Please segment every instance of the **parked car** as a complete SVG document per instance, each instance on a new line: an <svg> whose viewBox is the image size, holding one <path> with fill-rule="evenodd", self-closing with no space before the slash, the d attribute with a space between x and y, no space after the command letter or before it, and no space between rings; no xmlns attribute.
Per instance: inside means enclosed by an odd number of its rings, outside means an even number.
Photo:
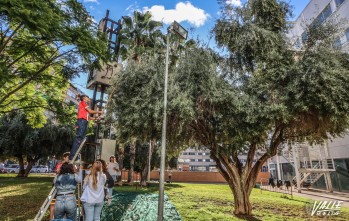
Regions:
<svg viewBox="0 0 349 221"><path fill-rule="evenodd" d="M48 166L40 165L36 166L33 166L30 172L33 173L48 173L49 171L49 170Z"/></svg>
<svg viewBox="0 0 349 221"><path fill-rule="evenodd" d="M38 169L39 172L37 173L48 173L49 171L49 170L48 166L41 165Z"/></svg>
<svg viewBox="0 0 349 221"><path fill-rule="evenodd" d="M19 171L19 165L17 164L8 164L10 165L6 165L4 169L6 170L6 173L18 173Z"/></svg>
<svg viewBox="0 0 349 221"><path fill-rule="evenodd" d="M5 164L1 163L0 164L0 173L7 173L7 170L5 168Z"/></svg>

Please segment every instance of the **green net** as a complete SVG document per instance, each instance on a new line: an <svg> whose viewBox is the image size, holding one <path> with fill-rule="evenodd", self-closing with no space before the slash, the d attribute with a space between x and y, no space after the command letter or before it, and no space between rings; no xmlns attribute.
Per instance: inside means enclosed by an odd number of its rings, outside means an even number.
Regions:
<svg viewBox="0 0 349 221"><path fill-rule="evenodd" d="M103 207L102 216L102 221L152 221L157 220L158 200L158 194L145 194L133 192L124 192L122 193L116 193L113 196L110 204ZM164 212L164 220L171 221L180 221L182 220L174 205L169 201L167 195L165 195Z"/></svg>

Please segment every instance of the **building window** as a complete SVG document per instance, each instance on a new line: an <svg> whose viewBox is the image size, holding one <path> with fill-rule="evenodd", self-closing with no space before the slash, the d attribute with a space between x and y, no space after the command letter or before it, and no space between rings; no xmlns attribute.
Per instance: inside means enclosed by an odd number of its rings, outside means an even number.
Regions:
<svg viewBox="0 0 349 221"><path fill-rule="evenodd" d="M189 152L189 155L195 155L195 152Z"/></svg>
<svg viewBox="0 0 349 221"><path fill-rule="evenodd" d="M335 1L337 8L346 0L335 0Z"/></svg>
<svg viewBox="0 0 349 221"><path fill-rule="evenodd" d="M203 155L203 153L202 152L198 152L198 155Z"/></svg>
<svg viewBox="0 0 349 221"><path fill-rule="evenodd" d="M67 91L67 95L69 95L71 97L75 99L76 96L75 93L74 93L68 89Z"/></svg>
<svg viewBox="0 0 349 221"><path fill-rule="evenodd" d="M195 162L195 159L190 159L190 162Z"/></svg>
<svg viewBox="0 0 349 221"><path fill-rule="evenodd" d="M198 162L203 162L203 159L198 159Z"/></svg>
<svg viewBox="0 0 349 221"><path fill-rule="evenodd" d="M333 46L334 48L339 49L341 48L341 42L340 38L338 38L334 41Z"/></svg>
<svg viewBox="0 0 349 221"><path fill-rule="evenodd" d="M301 49L301 42L299 38L298 38L295 44L295 48L299 49L300 47Z"/></svg>
<svg viewBox="0 0 349 221"><path fill-rule="evenodd" d="M183 155L188 155L188 153L187 152L183 152Z"/></svg>
<svg viewBox="0 0 349 221"><path fill-rule="evenodd" d="M210 162L210 159L205 159L205 162Z"/></svg>
<svg viewBox="0 0 349 221"><path fill-rule="evenodd" d="M332 14L332 10L330 4L328 4L324 9L314 20L311 24L310 27L314 28L314 26L320 25Z"/></svg>
<svg viewBox="0 0 349 221"><path fill-rule="evenodd" d="M268 172L268 167L267 166L263 166L261 169L261 172Z"/></svg>
<svg viewBox="0 0 349 221"><path fill-rule="evenodd" d="M207 171L207 168L204 166L192 166L191 169L193 171Z"/></svg>
<svg viewBox="0 0 349 221"><path fill-rule="evenodd" d="M347 29L346 29L345 33L347 41L349 41L349 28Z"/></svg>
<svg viewBox="0 0 349 221"><path fill-rule="evenodd" d="M301 38L303 43L307 41L308 37L308 31L307 33L306 31L302 33Z"/></svg>

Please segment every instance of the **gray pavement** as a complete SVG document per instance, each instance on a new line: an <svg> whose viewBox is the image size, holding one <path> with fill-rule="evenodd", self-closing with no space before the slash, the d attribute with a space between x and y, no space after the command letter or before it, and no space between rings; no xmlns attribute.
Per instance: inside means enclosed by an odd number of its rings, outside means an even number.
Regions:
<svg viewBox="0 0 349 221"><path fill-rule="evenodd" d="M344 207L348 207L349 209L349 193L339 192L335 192L335 191L331 193L326 191L316 189L312 189L306 190L308 189L303 189L302 188L301 193L298 193L296 189L293 193L293 195L311 199L311 200L322 201L326 200L329 201L343 201L342 206Z"/></svg>
<svg viewBox="0 0 349 221"><path fill-rule="evenodd" d="M310 200L319 201L343 201L342 206L345 207L349 208L349 193L339 192L335 192L335 191L331 193L324 190L314 189L308 188L310 189L301 189L301 193L298 193L297 189L293 188L292 191L293 196L297 196L310 199ZM265 190L275 192L286 193L290 194L292 192L291 191L279 190L275 187L276 188L272 188L269 186L261 186L262 190Z"/></svg>

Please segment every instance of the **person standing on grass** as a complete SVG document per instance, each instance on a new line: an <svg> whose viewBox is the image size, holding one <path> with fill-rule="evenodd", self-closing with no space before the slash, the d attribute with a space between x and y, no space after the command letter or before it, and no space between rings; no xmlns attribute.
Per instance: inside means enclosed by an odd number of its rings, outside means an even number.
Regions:
<svg viewBox="0 0 349 221"><path fill-rule="evenodd" d="M81 182L81 173L75 173L73 164L69 164L68 162L64 162L60 167L59 174L55 177L54 182L55 187L57 191L56 199L54 209L54 220L62 220L65 216L67 220L76 221L77 219L77 211L75 191L77 184Z"/></svg>
<svg viewBox="0 0 349 221"><path fill-rule="evenodd" d="M168 179L169 177L169 183L172 183L172 172L173 171L169 170Z"/></svg>
<svg viewBox="0 0 349 221"><path fill-rule="evenodd" d="M111 175L115 183L117 180L117 178L120 173L119 164L117 163L114 155L113 155L111 156L110 157L110 161L108 165L108 171L110 175Z"/></svg>
<svg viewBox="0 0 349 221"><path fill-rule="evenodd" d="M99 161L95 161L92 166L91 170L84 180L83 191L81 198L81 202L83 202L83 206L85 214L85 221L100 221L100 217L102 209L104 204L105 192L105 184L107 179L105 174L103 174L102 167L102 163ZM108 203L110 203L110 198L107 192L106 196L108 200Z"/></svg>
<svg viewBox="0 0 349 221"><path fill-rule="evenodd" d="M104 160L101 159L97 161L100 161L102 164L102 170L104 174L105 174L107 179L106 183L107 191L110 197L112 197L113 188L115 183L113 177L110 175L109 170L109 166L111 165L107 165L107 164ZM105 194L106 196L106 193Z"/></svg>
<svg viewBox="0 0 349 221"><path fill-rule="evenodd" d="M86 95L81 95L80 98L81 103L80 101L78 108L78 115L76 125L77 133L73 143L72 150L71 148L69 160L72 160L78 149L81 143L85 137L86 135L88 124L88 120L96 120L100 119L98 118L89 117L89 114L101 114L104 112L102 111L91 110L88 104L90 100L88 96Z"/></svg>

